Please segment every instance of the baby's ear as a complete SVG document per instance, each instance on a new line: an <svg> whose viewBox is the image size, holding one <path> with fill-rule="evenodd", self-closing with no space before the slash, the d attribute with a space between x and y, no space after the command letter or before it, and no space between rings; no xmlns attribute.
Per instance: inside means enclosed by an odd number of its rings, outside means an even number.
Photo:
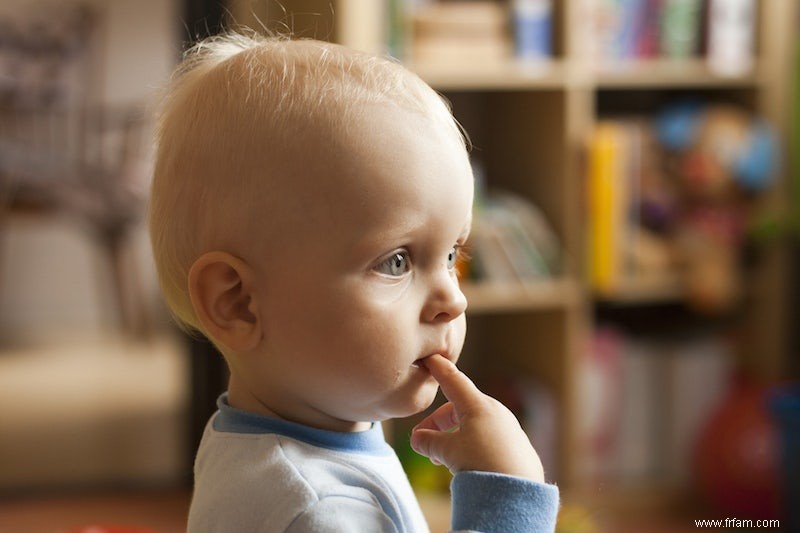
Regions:
<svg viewBox="0 0 800 533"><path fill-rule="evenodd" d="M204 254L193 263L188 276L189 294L196 313L206 333L215 341L236 352L244 352L254 349L261 339L261 327L257 302L255 298L255 277L251 268L243 261L228 253L215 251Z"/></svg>

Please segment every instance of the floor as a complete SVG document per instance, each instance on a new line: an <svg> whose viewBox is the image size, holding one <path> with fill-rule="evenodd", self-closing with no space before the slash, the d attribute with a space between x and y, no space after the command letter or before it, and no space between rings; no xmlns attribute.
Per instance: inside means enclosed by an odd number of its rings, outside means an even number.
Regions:
<svg viewBox="0 0 800 533"><path fill-rule="evenodd" d="M161 490L111 494L83 494L54 496L22 497L0 500L0 533L108 533L99 528L127 528L132 531L117 530L112 533L183 533L190 499L190 492L186 489L168 489ZM427 496L419 498L433 532L445 532L449 527L449 504L445 496Z"/></svg>
<svg viewBox="0 0 800 533"><path fill-rule="evenodd" d="M187 489L162 490L109 494L79 494L70 496L24 497L0 500L0 533L184 533L190 495ZM684 513L671 516L619 515L595 510L591 515L581 516L585 509L567 505L562 511L562 528L556 531L590 533L686 533L698 530L692 518L703 518ZM420 501L433 533L442 533L449 529L449 507L446 496L434 496L420 496ZM706 531L721 531L721 528L705 528Z"/></svg>
<svg viewBox="0 0 800 533"><path fill-rule="evenodd" d="M103 529L120 528L113 533L184 533L190 495L188 490L171 489L163 490L99 495L91 494L8 498L0 501L0 532L7 533L105 533ZM130 532L121 529L126 527Z"/></svg>

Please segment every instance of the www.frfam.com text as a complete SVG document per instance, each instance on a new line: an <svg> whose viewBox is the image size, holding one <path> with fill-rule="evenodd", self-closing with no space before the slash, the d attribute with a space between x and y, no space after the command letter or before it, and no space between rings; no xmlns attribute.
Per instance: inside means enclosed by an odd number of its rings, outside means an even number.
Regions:
<svg viewBox="0 0 800 533"><path fill-rule="evenodd" d="M724 528L780 528L780 521L776 519L748 519L726 518L724 519L699 519L695 520L695 526L699 528L709 527Z"/></svg>

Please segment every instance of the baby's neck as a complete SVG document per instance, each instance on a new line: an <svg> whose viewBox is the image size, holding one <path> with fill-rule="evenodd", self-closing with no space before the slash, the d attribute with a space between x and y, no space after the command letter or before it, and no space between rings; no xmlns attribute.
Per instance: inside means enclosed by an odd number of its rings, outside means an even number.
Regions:
<svg viewBox="0 0 800 533"><path fill-rule="evenodd" d="M344 433L366 431L372 427L372 422L356 422L337 419L321 413L314 416L315 412L310 410L306 416L299 416L284 412L270 405L242 384L232 373L228 387L228 402L231 407L260 415L300 424L313 428Z"/></svg>

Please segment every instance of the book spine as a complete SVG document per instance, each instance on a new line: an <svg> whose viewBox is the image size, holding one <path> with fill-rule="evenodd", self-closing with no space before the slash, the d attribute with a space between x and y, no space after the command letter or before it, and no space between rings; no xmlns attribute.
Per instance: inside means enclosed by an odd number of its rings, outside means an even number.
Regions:
<svg viewBox="0 0 800 533"><path fill-rule="evenodd" d="M588 182L587 187L589 196L588 200L589 212L588 221L589 251L588 255L589 263L590 282L593 288L601 293L607 293L612 291L617 280L618 264L616 251L618 247L615 234L615 213L620 209L617 205L616 174L619 163L619 148L617 127L612 122L598 124L591 138L589 149Z"/></svg>

